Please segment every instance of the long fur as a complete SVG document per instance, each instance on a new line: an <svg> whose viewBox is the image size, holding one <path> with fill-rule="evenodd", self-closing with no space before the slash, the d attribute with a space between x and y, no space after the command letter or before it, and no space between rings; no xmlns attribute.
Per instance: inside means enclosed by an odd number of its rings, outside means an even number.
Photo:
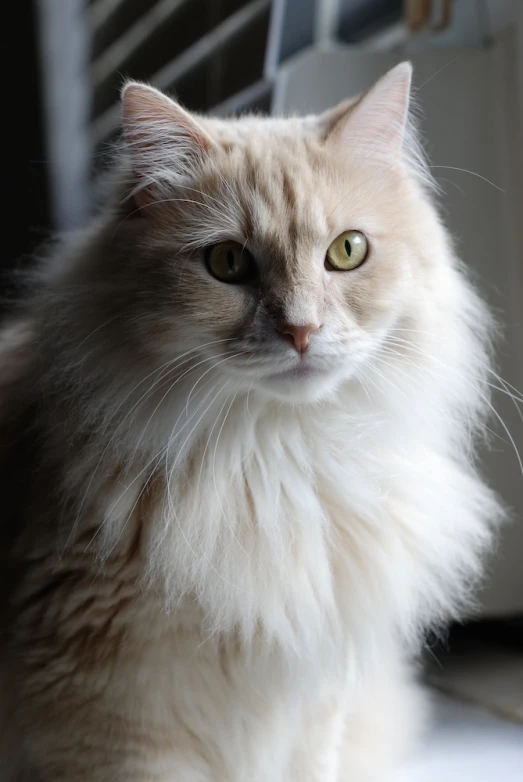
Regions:
<svg viewBox="0 0 523 782"><path fill-rule="evenodd" d="M468 611L493 531L503 515L496 499L475 470L475 446L489 411L491 316L467 280L432 201L417 145L411 146L406 128L410 70L402 65L368 96L320 118L218 120L193 117L150 87L130 85L124 98L125 139L111 200L95 223L43 262L19 320L32 325L24 341L6 342L3 364L14 369L3 385L4 430L19 432L18 485L4 485L5 504L16 519L15 574L6 626L7 667L25 764L47 780L222 782L361 782L380 778L398 761L423 721L424 705L411 675L425 633ZM247 246L260 265L260 289L226 286L209 276L200 249L230 238ZM360 271L331 274L322 267L327 246L340 232L353 228L367 232L372 252ZM274 328L282 320L323 323L305 359L321 369L305 380L293 375L298 358Z"/></svg>

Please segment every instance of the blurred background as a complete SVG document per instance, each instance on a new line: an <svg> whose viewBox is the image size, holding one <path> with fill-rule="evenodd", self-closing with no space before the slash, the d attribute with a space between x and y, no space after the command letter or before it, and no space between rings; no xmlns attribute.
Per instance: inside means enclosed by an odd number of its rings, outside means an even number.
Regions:
<svg viewBox="0 0 523 782"><path fill-rule="evenodd" d="M504 325L504 340L500 347L499 372L508 386L497 380L495 434L483 464L490 480L512 511L514 522L505 529L491 567L477 620L450 632L447 650L438 648L433 655L446 663L431 674L433 683L523 720L523 470L519 453L523 454L523 67L523 0L21 0L10 4L2 44L3 148L7 171L1 282L4 306L9 306L9 270L26 263L34 249L53 231L69 231L85 224L95 207L96 177L120 128L119 90L125 76L148 81L176 96L190 109L224 116L247 111L278 113L319 111L370 86L383 72L404 58L412 59L415 70L415 89L425 141L435 175L443 191L442 207L462 256Z"/></svg>

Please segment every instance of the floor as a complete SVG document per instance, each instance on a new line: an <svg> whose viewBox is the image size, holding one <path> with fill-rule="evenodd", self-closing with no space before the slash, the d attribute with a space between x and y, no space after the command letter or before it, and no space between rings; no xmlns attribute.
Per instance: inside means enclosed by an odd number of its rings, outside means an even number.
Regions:
<svg viewBox="0 0 523 782"><path fill-rule="evenodd" d="M413 764L393 782L523 782L523 724L506 720L479 706L461 702L453 698L435 693L436 707L436 718L432 729Z"/></svg>
<svg viewBox="0 0 523 782"><path fill-rule="evenodd" d="M434 724L412 765L393 782L523 782L523 650L490 645L475 638L454 650L452 654L441 654L429 670L428 679L434 698Z"/></svg>

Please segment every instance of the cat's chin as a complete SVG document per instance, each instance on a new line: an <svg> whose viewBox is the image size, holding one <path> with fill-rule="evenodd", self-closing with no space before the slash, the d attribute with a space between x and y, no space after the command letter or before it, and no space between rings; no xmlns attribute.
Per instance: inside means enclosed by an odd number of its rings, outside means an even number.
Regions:
<svg viewBox="0 0 523 782"><path fill-rule="evenodd" d="M294 403L312 403L324 400L333 394L342 378L338 373L332 371L318 370L306 368L299 368L284 371L266 376L261 379L258 386L261 391L279 400Z"/></svg>

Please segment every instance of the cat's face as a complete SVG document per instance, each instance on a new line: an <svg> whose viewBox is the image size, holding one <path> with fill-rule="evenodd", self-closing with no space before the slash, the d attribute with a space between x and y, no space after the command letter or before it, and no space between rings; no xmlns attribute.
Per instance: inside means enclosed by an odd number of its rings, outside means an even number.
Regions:
<svg viewBox="0 0 523 782"><path fill-rule="evenodd" d="M137 85L128 86L124 103L131 148L142 147L134 162L142 180L137 196L143 244L163 272L155 301L164 323L172 323L163 338L167 357L174 344L198 348L206 370L212 364L221 379L239 389L257 388L289 401L315 401L333 392L342 380L364 371L390 326L409 316L423 273L417 238L420 226L411 220L419 193L401 160L410 71L399 65L359 104L319 118L280 120L250 118L234 122L194 119L158 93ZM160 143L151 134L165 134Z"/></svg>

